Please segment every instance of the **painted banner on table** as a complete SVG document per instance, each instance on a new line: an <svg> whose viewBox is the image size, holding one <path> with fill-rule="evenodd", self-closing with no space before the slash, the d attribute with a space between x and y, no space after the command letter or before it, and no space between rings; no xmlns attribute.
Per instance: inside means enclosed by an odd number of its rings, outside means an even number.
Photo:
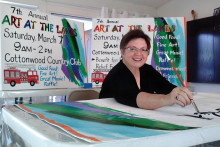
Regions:
<svg viewBox="0 0 220 147"><path fill-rule="evenodd" d="M5 4L0 4L0 18L1 22L0 25L1 38L0 42L1 48L0 56L1 54L0 66L1 70L0 75L0 90L12 90L35 89L69 88L72 88L82 86L87 80L85 48L85 41L84 27L83 23L73 21L69 19L58 17L19 7Z"/></svg>
<svg viewBox="0 0 220 147"><path fill-rule="evenodd" d="M182 126L161 121L144 118L139 117L136 115L132 114L105 107L101 107L96 105L84 102L58 102L56 103L32 104L17 104L18 107L24 110L29 113L36 115L38 118L58 127L77 138L90 142L100 142L104 141L124 139L133 138L148 137L153 136L170 133L171 131L193 129L193 127Z"/></svg>
<svg viewBox="0 0 220 147"><path fill-rule="evenodd" d="M93 82L93 86L101 86L102 83L105 77L112 68L112 67L118 63L121 57L119 46L122 38L128 31L135 29L140 29L144 31L151 39L151 44L150 55L149 55L146 63L152 65L163 76L169 81L174 84L178 86L182 86L176 74L165 55L166 54L170 57L173 64L185 85L186 85L186 68L185 52L186 43L185 45L186 38L185 31L185 18L181 17L167 17L163 18L161 17L159 18L105 18L93 19L92 39L91 60L91 66L90 70L91 74L91 79L88 79Z"/></svg>

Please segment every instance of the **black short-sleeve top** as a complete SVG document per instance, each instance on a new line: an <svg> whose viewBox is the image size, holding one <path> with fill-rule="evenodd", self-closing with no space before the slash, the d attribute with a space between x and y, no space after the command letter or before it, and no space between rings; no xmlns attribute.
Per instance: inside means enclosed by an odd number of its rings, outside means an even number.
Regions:
<svg viewBox="0 0 220 147"><path fill-rule="evenodd" d="M137 107L136 99L138 94L141 92L145 92L155 94L153 93L162 94L167 94L171 92L176 86L172 84L168 81L158 72L154 69L151 65L145 64L139 69L140 71L140 90L138 87L135 79L133 75L123 62L122 63L122 59L117 65L113 67L104 80L102 86L100 93L99 98L114 98L120 103L131 106L136 107Z"/></svg>

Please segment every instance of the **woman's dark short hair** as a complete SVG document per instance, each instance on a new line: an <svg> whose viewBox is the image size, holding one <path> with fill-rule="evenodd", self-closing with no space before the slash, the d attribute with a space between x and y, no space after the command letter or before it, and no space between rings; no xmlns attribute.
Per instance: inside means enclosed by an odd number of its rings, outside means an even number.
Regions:
<svg viewBox="0 0 220 147"><path fill-rule="evenodd" d="M130 40L131 41L133 39L142 38L146 41L147 47L149 50L151 47L150 40L149 36L145 34L142 30L132 30L130 31L126 34L124 35L120 43L120 49L124 49L123 50L127 47L126 46Z"/></svg>

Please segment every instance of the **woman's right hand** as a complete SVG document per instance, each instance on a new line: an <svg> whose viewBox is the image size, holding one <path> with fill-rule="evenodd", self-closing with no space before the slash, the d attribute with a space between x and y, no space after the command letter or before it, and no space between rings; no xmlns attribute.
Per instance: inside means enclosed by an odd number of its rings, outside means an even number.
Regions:
<svg viewBox="0 0 220 147"><path fill-rule="evenodd" d="M185 87L177 87L175 88L167 95L169 100L170 100L170 105L177 104L183 107L185 107L187 105L191 104L191 102L193 99L193 97L191 91Z"/></svg>

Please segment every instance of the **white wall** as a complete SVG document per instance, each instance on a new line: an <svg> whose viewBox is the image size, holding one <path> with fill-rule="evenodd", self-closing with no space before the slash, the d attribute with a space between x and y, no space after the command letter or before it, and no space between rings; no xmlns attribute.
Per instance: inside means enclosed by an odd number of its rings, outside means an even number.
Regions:
<svg viewBox="0 0 220 147"><path fill-rule="evenodd" d="M220 0L172 0L163 6L159 8L158 7L157 14L158 16L165 17L176 17L181 16L186 17L186 21L188 21L192 20L191 10L193 10L195 11L197 16L196 17L197 19L211 16L213 15L214 9L220 7Z"/></svg>
<svg viewBox="0 0 220 147"><path fill-rule="evenodd" d="M45 12L46 8L46 5L45 0L33 0L35 1L31 0L33 1L23 0L1 0L0 3L1 1L0 5L2 3L7 3L12 4L14 2L16 5L17 3L19 7L21 3L22 4L26 4L29 5L38 6L38 8L41 12Z"/></svg>
<svg viewBox="0 0 220 147"><path fill-rule="evenodd" d="M119 11L127 10L130 13L134 12L138 12L140 14L148 14L152 17L177 17L182 16L186 17L186 21L192 20L191 11L193 9L196 13L196 19L205 17L212 16L215 8L220 7L220 0L172 0L163 6L157 9L151 7L132 4L116 1L118 0L61 0L31 0L33 1L27 0L8 0L12 2L13 2L30 4L38 6L39 11L46 13L57 13L75 16L90 18L95 18L100 17L100 13L102 6L107 7L111 10L113 8Z"/></svg>
<svg viewBox="0 0 220 147"><path fill-rule="evenodd" d="M88 18L95 18L100 17L100 14L102 6L107 7L111 10L113 8L119 11L127 10L130 13L134 12L138 12L140 14L148 14L152 17L153 17L157 16L157 12L155 8L152 8L147 6L143 6L132 4L121 2L116 1L118 0L31 0L33 1L27 0L7 0L13 2L30 4L38 6L39 11L46 13L56 13L74 16L76 16Z"/></svg>

